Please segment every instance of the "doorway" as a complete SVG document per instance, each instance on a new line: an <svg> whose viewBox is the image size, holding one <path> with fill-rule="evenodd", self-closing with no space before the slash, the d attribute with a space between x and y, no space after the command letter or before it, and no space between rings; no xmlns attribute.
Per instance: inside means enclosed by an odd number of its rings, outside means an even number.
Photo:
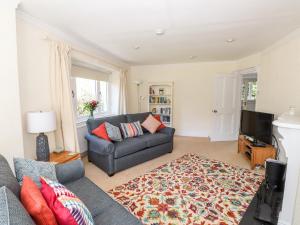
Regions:
<svg viewBox="0 0 300 225"><path fill-rule="evenodd" d="M256 73L245 74L241 75L241 97L240 95L241 101L241 110L244 110L255 111L256 104L257 86L257 73L255 72Z"/></svg>
<svg viewBox="0 0 300 225"><path fill-rule="evenodd" d="M211 141L220 141L237 140L239 134L240 122L241 110L248 110L255 111L256 106L257 84L257 78L258 76L257 67L236 71L231 74L218 75L215 77L214 88L214 102L212 112L213 116L213 120L212 129L210 136Z"/></svg>

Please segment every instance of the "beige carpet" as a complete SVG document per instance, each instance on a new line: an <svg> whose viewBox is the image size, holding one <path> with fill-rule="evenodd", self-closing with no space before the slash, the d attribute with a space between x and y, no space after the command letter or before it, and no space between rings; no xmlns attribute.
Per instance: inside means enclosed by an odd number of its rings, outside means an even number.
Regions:
<svg viewBox="0 0 300 225"><path fill-rule="evenodd" d="M160 157L144 163L128 169L117 173L112 177L110 177L105 173L94 165L90 163L85 159L86 172L86 176L88 177L101 188L106 191L107 191L118 185L125 183L132 179L145 173L172 160L176 159L187 153L196 153L206 157L210 159L216 159L221 161L226 162L232 165L250 169L250 162L248 158L243 154L237 154L237 142L209 142L209 140L205 138L201 138L181 137L177 136L175 137L173 153L167 154Z"/></svg>

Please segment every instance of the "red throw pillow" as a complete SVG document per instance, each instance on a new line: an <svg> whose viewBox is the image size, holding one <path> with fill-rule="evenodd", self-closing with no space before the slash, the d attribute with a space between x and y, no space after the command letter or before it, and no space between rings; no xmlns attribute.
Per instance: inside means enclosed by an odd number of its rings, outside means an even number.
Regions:
<svg viewBox="0 0 300 225"><path fill-rule="evenodd" d="M92 135L93 134L97 136L108 141L112 141L111 140L108 135L106 130L105 123L102 123L102 124L92 131Z"/></svg>
<svg viewBox="0 0 300 225"><path fill-rule="evenodd" d="M55 216L59 225L94 225L93 217L87 208L84 204L75 194L70 191L63 185L55 181L52 181L43 177L40 178L41 186L41 192Z"/></svg>
<svg viewBox="0 0 300 225"><path fill-rule="evenodd" d="M38 187L29 177L25 176L23 178L23 184L22 184L20 197L23 205L27 211L34 220L37 225L57 225L57 223L54 215L50 208L49 208Z"/></svg>
<svg viewBox="0 0 300 225"><path fill-rule="evenodd" d="M158 130L160 130L166 127L162 122L160 118L160 115L154 115L154 118L158 120L161 124L157 129Z"/></svg>

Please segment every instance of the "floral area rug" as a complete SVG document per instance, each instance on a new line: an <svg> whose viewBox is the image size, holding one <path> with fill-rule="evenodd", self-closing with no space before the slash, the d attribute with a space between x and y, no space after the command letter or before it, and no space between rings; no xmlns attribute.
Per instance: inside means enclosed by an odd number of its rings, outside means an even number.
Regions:
<svg viewBox="0 0 300 225"><path fill-rule="evenodd" d="M261 175L247 169L238 168L219 161L206 159L196 154L187 154L180 158L162 166L109 191L109 194L118 202L130 211L134 215L141 220L142 224L151 225L223 225L239 224L247 208L258 189L264 177Z"/></svg>

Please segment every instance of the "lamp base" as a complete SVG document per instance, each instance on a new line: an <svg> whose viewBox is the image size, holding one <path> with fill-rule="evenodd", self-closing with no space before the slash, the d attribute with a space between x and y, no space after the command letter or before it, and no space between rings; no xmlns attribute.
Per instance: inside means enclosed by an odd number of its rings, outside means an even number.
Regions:
<svg viewBox="0 0 300 225"><path fill-rule="evenodd" d="M48 138L44 133L41 133L37 136L36 141L36 152L37 160L40 161L49 161L50 157L50 153L49 149Z"/></svg>

